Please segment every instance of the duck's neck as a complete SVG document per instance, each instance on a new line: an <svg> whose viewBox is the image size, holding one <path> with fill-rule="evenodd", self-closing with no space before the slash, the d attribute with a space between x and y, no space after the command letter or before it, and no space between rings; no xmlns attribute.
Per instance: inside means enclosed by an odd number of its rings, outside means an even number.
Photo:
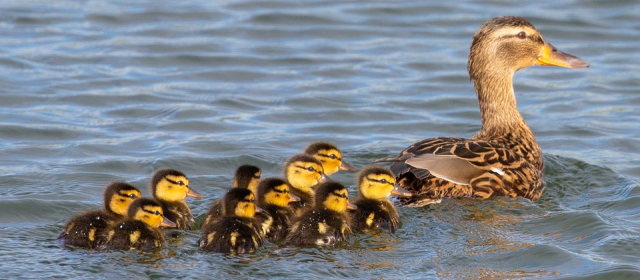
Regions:
<svg viewBox="0 0 640 280"><path fill-rule="evenodd" d="M514 72L500 73L486 71L482 76L474 79L474 87L478 97L482 120L482 127L476 137L481 139L486 138L491 138L513 134L524 134L533 136L518 109L512 81Z"/></svg>

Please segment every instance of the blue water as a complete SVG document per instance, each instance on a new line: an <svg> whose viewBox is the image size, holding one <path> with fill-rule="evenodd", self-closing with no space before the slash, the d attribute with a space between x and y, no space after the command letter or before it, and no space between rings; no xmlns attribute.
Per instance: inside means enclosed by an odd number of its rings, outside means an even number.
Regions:
<svg viewBox="0 0 640 280"><path fill-rule="evenodd" d="M564 1L521 4L510 1L254 1L198 1L189 3L152 1L4 1L0 2L0 274L2 278L291 278L436 279L640 279L640 115L637 108L640 104L640 6L637 1ZM199 252L196 243L200 232L187 232L157 252L99 252L62 248L55 239L69 218L85 210L101 208L103 187L113 179L132 182L149 195L147 184L154 170L165 167L179 168L190 176L193 187L208 198L189 201L194 213L201 214L230 186L233 172L239 164L252 163L262 168L264 177L280 175L283 162L313 141L324 140L338 144L351 164L362 167L378 157L392 156L416 140L438 136L470 137L481 127L476 98L465 70L471 36L485 19L503 15L519 15L529 19L554 46L589 61L590 69L535 67L520 71L515 78L518 105L545 153L547 190L539 201L499 198L486 201L451 200L421 208L400 208L404 226L394 235L354 236L347 246L329 249L276 247L270 243L255 254L233 257ZM353 186L354 175L341 172L334 179Z"/></svg>

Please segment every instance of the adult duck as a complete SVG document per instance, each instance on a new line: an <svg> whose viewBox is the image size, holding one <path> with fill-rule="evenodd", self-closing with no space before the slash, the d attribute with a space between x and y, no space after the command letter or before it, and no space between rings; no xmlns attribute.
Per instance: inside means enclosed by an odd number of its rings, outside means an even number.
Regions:
<svg viewBox="0 0 640 280"><path fill-rule="evenodd" d="M390 168L396 174L399 185L412 192L414 196L402 199L405 204L416 206L427 204L439 199L457 197L470 197L485 199L494 196L521 197L536 200L541 196L545 188L543 177L543 160L541 150L531 130L518 110L512 82L513 76L520 69L535 65L559 66L569 68L580 68L589 66L586 62L574 56L561 52L544 40L541 34L526 20L520 17L508 16L490 19L484 23L474 36L468 62L468 71L478 97L482 121L482 126L479 132L470 139L446 137L425 139L410 146L401 152L397 157L380 159L375 162L389 161L393 162Z"/></svg>

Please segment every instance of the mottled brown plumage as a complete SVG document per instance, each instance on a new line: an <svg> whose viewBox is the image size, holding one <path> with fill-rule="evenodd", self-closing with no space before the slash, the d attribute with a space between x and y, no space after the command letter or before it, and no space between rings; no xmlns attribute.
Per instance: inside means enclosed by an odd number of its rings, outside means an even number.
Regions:
<svg viewBox="0 0 640 280"><path fill-rule="evenodd" d="M423 140L408 147L398 157L382 159L376 162L393 161L391 169L397 176L398 183L416 195L402 200L406 204L421 205L437 199L456 197L471 197L483 199L495 196L524 197L536 201L544 191L542 152L532 132L518 111L512 82L513 76L517 70L534 65L551 65L572 68L587 67L587 63L573 56L560 52L546 42L530 23L520 17L500 17L486 21L474 36L468 63L468 70L478 98L482 121L482 126L479 132L470 139L442 137Z"/></svg>

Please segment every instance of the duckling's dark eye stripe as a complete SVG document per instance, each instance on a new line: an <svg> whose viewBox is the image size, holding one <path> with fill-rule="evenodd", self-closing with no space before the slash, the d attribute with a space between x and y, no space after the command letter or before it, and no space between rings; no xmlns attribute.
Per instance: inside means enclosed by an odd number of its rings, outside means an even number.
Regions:
<svg viewBox="0 0 640 280"><path fill-rule="evenodd" d="M374 179L369 177L366 177L367 180L379 183L383 183L384 185L384 183L392 185L393 185L395 184L389 181L383 180L386 182L384 182L381 180Z"/></svg>
<svg viewBox="0 0 640 280"><path fill-rule="evenodd" d="M117 194L124 197L134 198L138 196L134 193L128 193L118 192Z"/></svg>
<svg viewBox="0 0 640 280"><path fill-rule="evenodd" d="M143 208L142 210L148 213L155 215L160 215L159 211L151 211Z"/></svg>
<svg viewBox="0 0 640 280"><path fill-rule="evenodd" d="M182 181L178 182L165 177L165 179L169 182L173 184L180 185L185 185Z"/></svg>
<svg viewBox="0 0 640 280"><path fill-rule="evenodd" d="M346 194L339 193L335 193L335 191L333 194L339 197L346 198L348 198Z"/></svg>
<svg viewBox="0 0 640 280"><path fill-rule="evenodd" d="M326 154L322 153L317 153L317 155L321 156L335 159L340 160L341 160L341 158L337 156L333 155Z"/></svg>
<svg viewBox="0 0 640 280"><path fill-rule="evenodd" d="M302 169L308 170L308 167L303 166L299 165L293 165L296 167Z"/></svg>
<svg viewBox="0 0 640 280"><path fill-rule="evenodd" d="M289 191L284 190L280 190L274 189L274 192L286 194L287 193L289 193Z"/></svg>

